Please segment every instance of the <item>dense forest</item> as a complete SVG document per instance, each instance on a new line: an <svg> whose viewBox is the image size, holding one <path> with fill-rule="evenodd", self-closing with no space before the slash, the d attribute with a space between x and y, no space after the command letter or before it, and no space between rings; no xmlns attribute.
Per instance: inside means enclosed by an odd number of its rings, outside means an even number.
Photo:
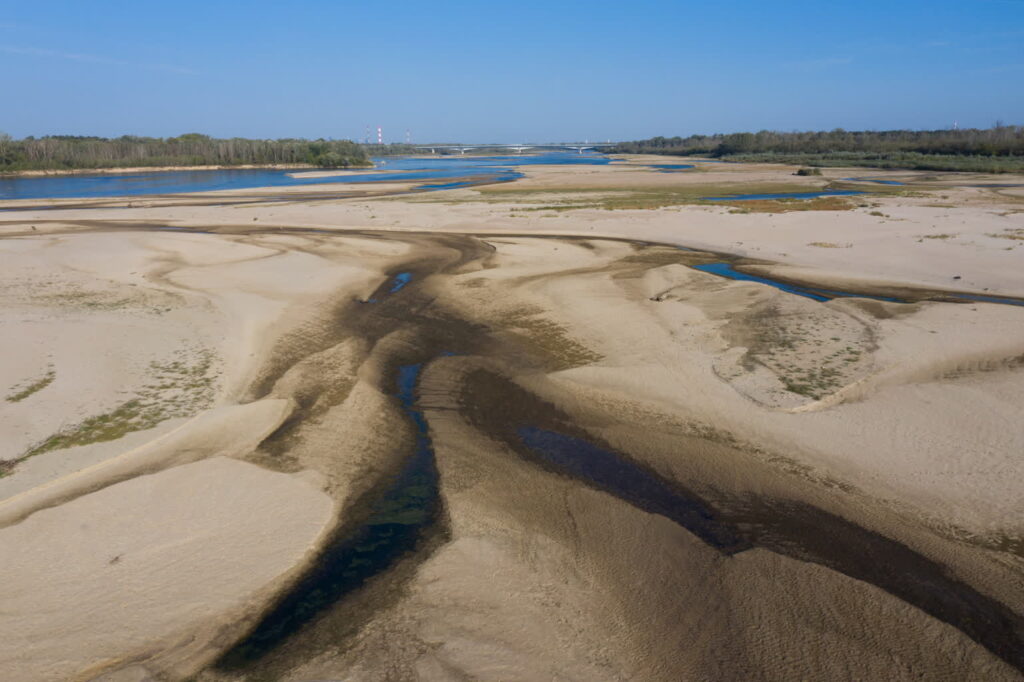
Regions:
<svg viewBox="0 0 1024 682"><path fill-rule="evenodd" d="M839 129L826 132L768 132L662 137L622 143L605 151L611 153L641 153L675 155L699 155L738 161L762 161L824 166L848 165L935 170L966 170L984 172L1024 171L1024 126L997 125L988 129L961 129L926 131L897 130L852 132Z"/></svg>
<svg viewBox="0 0 1024 682"><path fill-rule="evenodd" d="M84 169L147 166L177 166L298 164L325 167L367 166L371 162L362 146L347 140L312 140L296 139L258 140L238 138L219 139L196 133L192 133L170 138L159 138L128 136L113 138L78 136L50 136L17 140L0 133L0 171Z"/></svg>

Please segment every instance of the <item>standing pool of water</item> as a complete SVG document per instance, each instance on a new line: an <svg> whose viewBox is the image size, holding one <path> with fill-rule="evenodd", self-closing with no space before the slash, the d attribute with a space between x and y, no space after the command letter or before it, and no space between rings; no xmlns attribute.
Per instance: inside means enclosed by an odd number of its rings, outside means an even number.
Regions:
<svg viewBox="0 0 1024 682"><path fill-rule="evenodd" d="M412 278L412 273L408 272L403 272L398 274L394 277L392 285L388 293L396 293L409 283Z"/></svg>
<svg viewBox="0 0 1024 682"><path fill-rule="evenodd" d="M902 186L906 184L904 182L866 177L851 177L842 179L853 182L868 182L878 184L897 186Z"/></svg>
<svg viewBox="0 0 1024 682"><path fill-rule="evenodd" d="M657 170L660 172L671 172L679 170L691 169L694 168L694 164L651 164L647 166Z"/></svg>

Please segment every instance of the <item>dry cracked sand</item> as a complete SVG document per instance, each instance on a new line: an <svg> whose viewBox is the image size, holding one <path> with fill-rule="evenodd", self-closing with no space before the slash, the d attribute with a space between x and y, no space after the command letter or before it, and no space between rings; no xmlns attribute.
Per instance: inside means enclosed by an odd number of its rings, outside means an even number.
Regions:
<svg viewBox="0 0 1024 682"><path fill-rule="evenodd" d="M5 354L0 369L0 669L4 680L594 680L1015 680L1024 671L1024 306L955 299L960 292L1003 298L1024 296L1024 198L1011 190L968 187L987 178L880 172L909 184L814 207L788 202L707 204L693 197L836 182L859 171L836 169L825 178L794 178L790 167L700 163L692 172L654 173L636 156L608 166L530 167L518 182L417 195L389 182L370 196L351 191L256 191L153 198L5 202L0 217L0 336ZM705 271L714 262L808 290L857 293L824 301Z"/></svg>

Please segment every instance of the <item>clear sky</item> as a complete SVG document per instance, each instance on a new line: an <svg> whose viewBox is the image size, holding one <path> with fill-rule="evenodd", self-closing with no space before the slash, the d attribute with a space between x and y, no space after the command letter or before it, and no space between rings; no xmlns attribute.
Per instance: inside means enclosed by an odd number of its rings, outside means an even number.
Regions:
<svg viewBox="0 0 1024 682"><path fill-rule="evenodd" d="M716 2L632 0L387 1L299 0L200 1L0 0L0 130L13 135L71 134L168 136L193 131L219 136L363 138L366 125L384 127L386 141L402 141L408 128L414 141L512 142L622 139L748 130L938 128L1024 122L1024 0L723 0Z"/></svg>

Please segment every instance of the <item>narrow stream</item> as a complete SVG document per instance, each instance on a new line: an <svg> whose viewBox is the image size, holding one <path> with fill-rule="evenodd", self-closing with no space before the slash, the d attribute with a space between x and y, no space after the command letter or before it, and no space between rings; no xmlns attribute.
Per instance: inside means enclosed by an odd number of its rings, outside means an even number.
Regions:
<svg viewBox="0 0 1024 682"><path fill-rule="evenodd" d="M423 363L398 366L395 380L396 396L404 412L416 429L413 451L398 474L372 505L370 515L363 524L353 532L340 532L321 552L314 566L262 620L248 636L225 653L217 664L218 668L229 670L241 669L253 663L317 617L324 610L363 585L368 579L387 570L406 554L415 550L428 530L439 518L441 506L438 490L439 478L426 420L417 406L417 386Z"/></svg>
<svg viewBox="0 0 1024 682"><path fill-rule="evenodd" d="M694 269L738 281L749 281L765 284L786 292L822 302L842 297L857 297L892 302L908 302L898 298L808 287L788 283L756 275L746 273L736 270L733 265L725 262L718 262L705 264L693 265Z"/></svg>
<svg viewBox="0 0 1024 682"><path fill-rule="evenodd" d="M694 269L733 280L757 282L771 286L785 292L823 302L839 298L859 298L898 303L909 303L913 300L846 290L841 291L800 285L770 278L751 274L736 270L732 264L725 262L715 262L689 266ZM942 291L919 299L942 302L980 302L1019 306L1024 306L1024 299L962 292Z"/></svg>

